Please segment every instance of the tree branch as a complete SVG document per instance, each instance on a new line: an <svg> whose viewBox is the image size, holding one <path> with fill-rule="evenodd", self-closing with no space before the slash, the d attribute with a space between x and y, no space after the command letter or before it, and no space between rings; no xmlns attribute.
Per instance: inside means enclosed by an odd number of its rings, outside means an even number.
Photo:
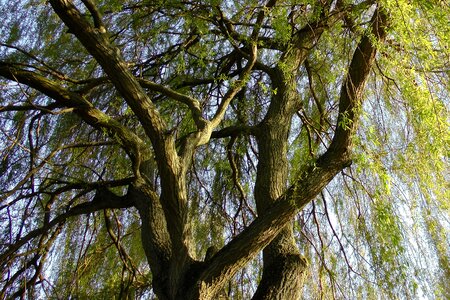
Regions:
<svg viewBox="0 0 450 300"><path fill-rule="evenodd" d="M97 109L81 95L63 88L55 82L48 79L34 72L18 68L12 64L0 61L0 75L6 78L29 86L39 91L55 100L58 106L64 106L70 108L87 123L97 129L103 128L107 130L112 137L116 139L130 156L137 170L139 167L141 157L145 154L150 155L143 142L138 136L115 120L101 111Z"/></svg>
<svg viewBox="0 0 450 300"><path fill-rule="evenodd" d="M386 36L386 28L389 22L385 13L378 7L374 13L371 22L372 26L370 35L363 36L356 49L349 67L348 73L341 88L341 92L339 102L339 114L332 142L327 152L334 152L345 153L351 150L351 138L357 127L357 117L358 119L365 84L369 76L370 71L374 63L377 49L377 45L372 42L374 40L378 43L382 43Z"/></svg>
<svg viewBox="0 0 450 300"><path fill-rule="evenodd" d="M155 157L161 177L161 202L166 217L172 220L167 225L175 252L180 254L179 257L187 257L188 250L184 243L186 238L187 203L183 172L175 146L174 134L169 133L167 126L149 97L128 68L126 63L120 52L119 48L110 43L107 35L89 24L70 0L48 0L55 12L86 49L97 61L138 119L152 144Z"/></svg>
<svg viewBox="0 0 450 300"><path fill-rule="evenodd" d="M211 137L212 138L220 138L236 136L241 135L254 135L257 130L257 128L252 126L242 125L236 125L232 126L226 127L217 131L212 132Z"/></svg>
<svg viewBox="0 0 450 300"><path fill-rule="evenodd" d="M182 103L186 104L189 108L191 110L194 121L199 129L202 129L204 126L206 121L202 116L200 102L199 100L173 90L169 88L149 80L143 79L139 79L139 82L142 87L147 88L153 91L159 92L164 95Z"/></svg>
<svg viewBox="0 0 450 300"><path fill-rule="evenodd" d="M128 69L125 61L121 55L119 49L110 43L106 35L90 25L82 16L78 9L75 7L71 1L53 0L49 0L54 10L71 31L101 66L119 92L136 115L150 139L156 151L161 158L165 158L165 137L166 125L160 116L158 111L136 79Z"/></svg>
<svg viewBox="0 0 450 300"><path fill-rule="evenodd" d="M100 13L91 0L82 0L83 4L84 4L91 14L93 19L95 28L99 29L102 32L106 32L106 30L103 23L101 19Z"/></svg>
<svg viewBox="0 0 450 300"><path fill-rule="evenodd" d="M252 69L257 59L257 46L254 41L251 48L251 56L243 70L236 81L232 82L230 89L226 92L219 105L215 114L211 120L207 121L203 129L191 135L186 142L182 155L183 161L189 161L195 148L206 143L210 140L212 132L221 122L229 105L236 94L244 87L248 80Z"/></svg>
<svg viewBox="0 0 450 300"><path fill-rule="evenodd" d="M9 247L5 252L0 255L0 265L6 264L11 255L17 251L22 246L34 238L47 232L56 225L64 223L68 217L91 213L97 211L105 209L115 209L132 207L134 203L130 197L124 196L118 196L107 189L103 188L98 189L96 194L92 201L79 204L69 209L67 212L57 216L51 221L41 227L31 231L15 243L9 246Z"/></svg>

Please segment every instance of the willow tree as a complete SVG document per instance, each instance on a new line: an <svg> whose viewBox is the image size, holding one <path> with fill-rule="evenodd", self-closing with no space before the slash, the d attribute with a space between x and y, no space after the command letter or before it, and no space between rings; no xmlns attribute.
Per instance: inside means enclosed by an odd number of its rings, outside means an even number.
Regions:
<svg viewBox="0 0 450 300"><path fill-rule="evenodd" d="M448 26L450 7L443 1L406 0L236 1L115 1L25 0L1 5L0 71L1 169L1 292L2 297L103 298L211 299L218 297L237 299L395 298L446 297L445 280L449 278L448 167L449 126L448 121L450 60Z"/></svg>

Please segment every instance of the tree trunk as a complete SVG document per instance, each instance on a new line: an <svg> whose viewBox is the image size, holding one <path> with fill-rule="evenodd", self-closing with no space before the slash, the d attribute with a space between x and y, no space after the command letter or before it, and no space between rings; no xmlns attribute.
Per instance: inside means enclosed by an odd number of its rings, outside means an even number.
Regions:
<svg viewBox="0 0 450 300"><path fill-rule="evenodd" d="M254 300L265 299L300 299L301 295L301 290L303 283L304 273L306 265L306 261L301 255L293 239L292 227L290 224L283 228L282 232L273 240L269 246L265 248L263 253L264 263L263 275L256 292L253 297Z"/></svg>
<svg viewBox="0 0 450 300"><path fill-rule="evenodd" d="M289 165L287 157L288 137L293 113L299 108L298 97L294 87L294 82L288 80L281 71L272 84L273 88L277 90L277 94L272 97L272 103L266 118L263 122L257 137L259 154L259 159L255 189L255 197L259 216L263 215L269 206L273 204L286 191ZM278 235L263 251L263 276L253 299L299 299L301 294L302 277L306 264L296 245L292 228L292 223L288 223Z"/></svg>

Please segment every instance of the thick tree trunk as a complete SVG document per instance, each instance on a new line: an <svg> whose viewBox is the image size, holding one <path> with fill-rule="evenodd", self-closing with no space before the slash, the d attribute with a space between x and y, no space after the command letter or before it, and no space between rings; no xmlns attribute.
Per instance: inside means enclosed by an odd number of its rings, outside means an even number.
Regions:
<svg viewBox="0 0 450 300"><path fill-rule="evenodd" d="M292 225L287 225L263 252L264 262L263 276L256 292L253 297L254 300L265 299L300 299L301 295L301 288L303 284L304 273L306 262L299 252L293 240Z"/></svg>

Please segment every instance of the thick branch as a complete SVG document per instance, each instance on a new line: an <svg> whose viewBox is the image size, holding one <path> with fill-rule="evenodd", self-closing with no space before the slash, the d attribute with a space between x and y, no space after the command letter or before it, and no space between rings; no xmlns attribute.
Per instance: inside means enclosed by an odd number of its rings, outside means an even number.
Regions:
<svg viewBox="0 0 450 300"><path fill-rule="evenodd" d="M384 12L377 8L371 20L372 26L370 35L363 36L356 49L349 67L348 73L344 81L341 91L339 102L339 114L333 139L328 152L335 151L342 153L351 150L351 138L357 127L358 110L360 109L365 84L369 76L370 71L374 63L377 47L372 40L374 40L378 43L382 43L386 36L386 28L388 25L388 19Z"/></svg>
<svg viewBox="0 0 450 300"><path fill-rule="evenodd" d="M115 120L94 107L93 105L82 96L76 93L63 88L56 83L36 73L18 68L12 64L6 63L0 61L0 75L8 79L24 84L37 90L55 100L58 106L64 106L70 108L87 123L95 128L104 128L108 130L113 137L118 138L120 143L132 158L138 158L143 154L139 153L144 149L142 140L135 134Z"/></svg>
<svg viewBox="0 0 450 300"><path fill-rule="evenodd" d="M211 137L212 138L220 138L236 136L243 135L254 135L256 130L256 128L251 126L243 125L234 125L232 126L226 127L217 131L212 132Z"/></svg>
<svg viewBox="0 0 450 300"><path fill-rule="evenodd" d="M212 119L208 121L204 129L193 135L192 138L188 141L183 154L184 159L188 159L192 154L193 149L198 146L205 144L210 140L213 131L222 121L225 115L226 110L233 99L241 90L245 85L249 79L252 70L257 62L257 44L261 25L267 13L275 4L277 0L269 0L265 6L258 13L256 22L252 32L246 44L248 49L249 53L242 53L243 51L233 43L233 47L248 60L237 80L231 83L231 86L222 99ZM228 34L231 34L234 30L221 15L220 21L224 31Z"/></svg>
<svg viewBox="0 0 450 300"><path fill-rule="evenodd" d="M232 82L230 89L226 92L219 105L215 114L211 120L207 120L204 127L196 132L193 133L187 137L182 148L181 155L184 167L182 172L185 172L190 163L193 153L198 146L208 143L214 130L222 121L225 115L226 110L233 99L241 90L249 80L251 72L256 62L257 56L257 48L256 43L253 43L251 50L251 56L236 81Z"/></svg>
<svg viewBox="0 0 450 300"><path fill-rule="evenodd" d="M64 107L56 103L52 103L52 104L45 106L36 105L32 104L22 105L19 106L13 105L0 106L0 112L13 111L27 111L36 110L41 111L45 113L56 115L74 111L71 109L65 109L57 111L54 111L54 109Z"/></svg>
<svg viewBox="0 0 450 300"><path fill-rule="evenodd" d="M111 44L108 39L107 35L92 26L83 18L81 14L71 1L51 0L50 2L54 10L69 29L77 38L101 66L119 92L136 115L141 123L146 133L150 138L157 153L165 153L164 148L165 132L166 126L152 102L136 79L128 69L125 61L121 55L119 49Z"/></svg>
<svg viewBox="0 0 450 300"><path fill-rule="evenodd" d="M270 207L268 207L264 215L257 217L253 223L209 260L206 268L200 277L198 284L202 287L200 293L210 294L213 295L236 271L245 266L247 262L258 254L264 247L268 245L287 223L296 215L298 211L315 198L315 197L348 162L341 161L339 156L333 156L333 163L312 166L302 173L299 180L292 186Z"/></svg>

